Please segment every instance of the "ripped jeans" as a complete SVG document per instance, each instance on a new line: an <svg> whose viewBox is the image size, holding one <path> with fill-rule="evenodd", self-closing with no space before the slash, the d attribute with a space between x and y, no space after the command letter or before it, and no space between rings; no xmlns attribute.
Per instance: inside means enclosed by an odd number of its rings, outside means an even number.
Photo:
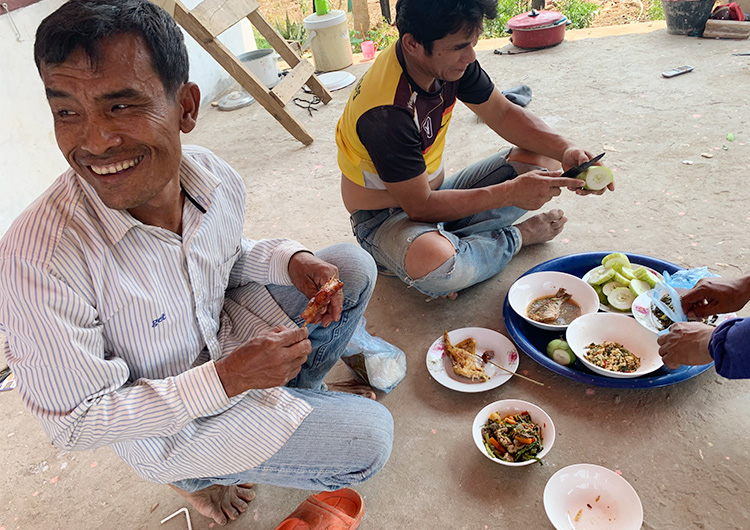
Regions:
<svg viewBox="0 0 750 530"><path fill-rule="evenodd" d="M451 222L425 223L412 221L401 208L391 208L380 210L358 210L352 214L351 221L354 234L361 246L374 257L380 272L393 274L422 293L433 298L462 290L493 276L503 269L520 249L522 241L519 229L512 225L527 211L518 207L511 206L488 210ZM515 178L518 174L539 168L523 163L509 162L505 159L511 150L507 149L463 169L446 180L439 189L467 189L485 187ZM456 251L453 257L425 276L415 279L408 276L405 265L405 257L410 244L419 236L430 231L438 231L452 243Z"/></svg>

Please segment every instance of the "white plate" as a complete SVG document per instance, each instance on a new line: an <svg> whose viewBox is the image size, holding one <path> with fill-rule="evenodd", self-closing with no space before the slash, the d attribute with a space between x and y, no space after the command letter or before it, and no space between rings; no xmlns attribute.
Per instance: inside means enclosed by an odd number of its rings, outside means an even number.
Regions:
<svg viewBox="0 0 750 530"><path fill-rule="evenodd" d="M591 464L576 464L564 468L555 473L548 481L544 491L543 500L545 510L550 521L557 530L639 530L643 522L643 508L638 494L626 480L616 473L606 468ZM581 514L578 521L574 521L580 510Z"/></svg>
<svg viewBox="0 0 750 530"><path fill-rule="evenodd" d="M566 340L578 359L589 369L598 374L614 378L636 378L653 372L662 367L663 363L658 351L657 335L648 330L628 315L609 313L595 313L581 316L573 321L568 327L566 334ZM613 341L621 344L641 360L640 368L633 372L617 372L604 369L592 363L585 358L588 344L601 344L606 341Z"/></svg>
<svg viewBox="0 0 750 530"><path fill-rule="evenodd" d="M610 312L618 314L624 314L628 315L632 314L630 310L623 311L615 309L603 303L600 303L600 309L603 311ZM632 268L636 268L639 266L643 266L649 271L655 275L659 281L663 281L663 275L655 270L647 266L632 262ZM599 265L585 274L582 279L588 283L588 279L592 271L598 268L601 265Z"/></svg>
<svg viewBox="0 0 750 530"><path fill-rule="evenodd" d="M663 329L659 320L653 312L653 303L649 294L655 291L651 290L638 296L634 301L632 307L632 313L636 321L646 328L655 333L660 333ZM725 321L736 317L736 313L723 314L716 315L716 318L709 321L709 325L717 326Z"/></svg>
<svg viewBox="0 0 750 530"><path fill-rule="evenodd" d="M426 364L431 376L438 382L448 388L462 392L471 393L481 392L498 387L507 381L513 376L489 363L484 366L485 373L491 378L484 382L473 382L469 379L454 374L450 359L445 352L442 334L433 343L428 350L426 358ZM517 349L509 339L503 335L490 329L473 327L454 330L448 333L451 343L456 344L468 338L474 338L476 342L476 353L481 356L486 350L493 350L495 354L491 361L513 372L517 371L519 360ZM481 365L481 359L477 359Z"/></svg>
<svg viewBox="0 0 750 530"><path fill-rule="evenodd" d="M320 81L328 90L335 91L350 85L356 80L355 76L348 72L338 71L336 72L332 72L320 74L317 76Z"/></svg>

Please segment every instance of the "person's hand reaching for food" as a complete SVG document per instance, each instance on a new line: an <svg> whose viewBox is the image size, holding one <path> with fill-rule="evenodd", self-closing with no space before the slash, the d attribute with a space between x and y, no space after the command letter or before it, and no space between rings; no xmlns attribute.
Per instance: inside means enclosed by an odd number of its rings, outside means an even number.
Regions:
<svg viewBox="0 0 750 530"><path fill-rule="evenodd" d="M681 296L681 304L684 312L689 319L698 319L712 315L738 311L743 308L750 298L750 275L740 278L733 279L719 278L701 278L692 289Z"/></svg>
<svg viewBox="0 0 750 530"><path fill-rule="evenodd" d="M713 361L709 351L709 342L715 328L699 322L677 322L670 326L668 332L658 337L659 353L665 365L671 369L675 369L682 365L705 365Z"/></svg>

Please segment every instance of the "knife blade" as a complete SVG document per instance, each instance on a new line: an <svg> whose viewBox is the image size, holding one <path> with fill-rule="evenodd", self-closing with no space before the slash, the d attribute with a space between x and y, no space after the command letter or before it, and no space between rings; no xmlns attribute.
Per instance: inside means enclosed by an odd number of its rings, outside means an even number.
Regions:
<svg viewBox="0 0 750 530"><path fill-rule="evenodd" d="M572 168L564 172L560 177L569 178L575 178L586 170L592 165L601 159L606 153L601 153L601 154L582 164L578 166Z"/></svg>

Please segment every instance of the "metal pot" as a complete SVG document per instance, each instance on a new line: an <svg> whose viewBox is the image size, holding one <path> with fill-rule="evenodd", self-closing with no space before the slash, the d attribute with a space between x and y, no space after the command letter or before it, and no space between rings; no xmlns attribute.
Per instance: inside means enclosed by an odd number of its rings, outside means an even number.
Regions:
<svg viewBox="0 0 750 530"><path fill-rule="evenodd" d="M280 81L280 74L276 58L276 52L272 49L260 49L244 53L238 56L238 59L246 65L250 70L267 88L271 89Z"/></svg>
<svg viewBox="0 0 750 530"><path fill-rule="evenodd" d="M550 47L560 43L564 38L566 26L569 22L567 18L559 12L543 10L539 11L534 10L516 16L507 21L507 29L511 34L511 41L516 47L531 49Z"/></svg>

